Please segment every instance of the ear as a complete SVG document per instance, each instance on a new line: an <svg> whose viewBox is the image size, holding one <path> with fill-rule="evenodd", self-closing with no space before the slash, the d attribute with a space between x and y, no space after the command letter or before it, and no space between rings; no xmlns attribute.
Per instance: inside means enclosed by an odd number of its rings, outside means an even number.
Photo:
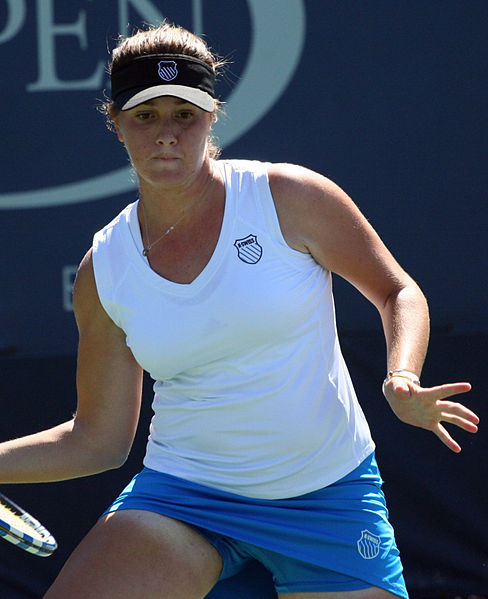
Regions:
<svg viewBox="0 0 488 599"><path fill-rule="evenodd" d="M220 110L221 112L221 106L224 104L215 98L214 103L214 109L212 113L211 112L212 120L212 124L216 123L218 121Z"/></svg>
<svg viewBox="0 0 488 599"><path fill-rule="evenodd" d="M114 118L113 120L113 124L119 141L123 143L124 143L124 138L117 118Z"/></svg>

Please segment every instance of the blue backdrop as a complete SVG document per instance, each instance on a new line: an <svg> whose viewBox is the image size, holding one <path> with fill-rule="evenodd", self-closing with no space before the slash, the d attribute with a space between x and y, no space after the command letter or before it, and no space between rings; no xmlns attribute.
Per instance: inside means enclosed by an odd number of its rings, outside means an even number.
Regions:
<svg viewBox="0 0 488 599"><path fill-rule="evenodd" d="M487 302L486 263L487 201L487 41L488 3L484 0L398 1L218 0L0 0L1 106L0 219L4 253L0 275L0 340L3 412L21 412L1 425L3 438L69 415L75 402L71 379L77 340L71 304L71 287L77 264L91 244L92 235L135 197L136 190L123 149L95 109L108 85L105 65L116 38L144 22L157 23L165 17L206 36L209 44L230 63L217 88L227 107L215 130L224 148L223 156L301 163L332 178L354 198L403 266L419 281L430 302L433 327L433 348L425 370L433 385L444 377L480 380L469 401L480 412L486 366ZM406 558L415 588L462 588L478 593L488 588L487 535L473 546L465 532L487 531L486 515L480 502L483 484L473 470L486 462L482 439L466 440L467 450L459 460L428 444L425 434L398 426L384 410L375 414L384 361L378 316L366 301L339 279L335 282L339 325L360 393L370 401L373 429L385 445L384 462L391 481L392 504L408 508L397 512L408 552ZM22 495L44 494L59 507L60 497L76 504L81 493L99 492L91 480L12 490L22 504ZM17 584L20 597L37 596L14 564L2 574L10 594ZM464 501L449 502L444 495L446 488L458 495L461 476L471 483ZM46 584L56 568L35 561L39 588ZM102 476L108 496L125 476L125 472ZM449 512L445 531L433 525L437 505ZM69 548L87 522L79 516L64 545ZM412 503L419 518L415 526L409 526ZM471 559L455 560L460 551ZM15 565L23 562L15 549Z"/></svg>
<svg viewBox="0 0 488 599"><path fill-rule="evenodd" d="M92 234L136 196L124 150L94 109L107 84L104 65L117 34L143 22L165 17L205 33L212 47L232 62L218 87L221 98L227 102L227 115L216 126L227 157L251 157L273 161L298 162L326 174L349 192L408 271L421 283L430 301L434 326L455 328L458 332L488 330L485 254L487 168L487 2L452 0L402 3L390 0L303 2L299 0L247 1L77 0L1 0L0 5L0 45L3 80L0 98L3 111L0 208L3 241L8 257L1 270L0 344L22 355L72 353L76 345L76 331L70 309L69 291L74 269L91 243ZM342 324L350 330L377 328L376 314L358 298L352 309L340 313Z"/></svg>

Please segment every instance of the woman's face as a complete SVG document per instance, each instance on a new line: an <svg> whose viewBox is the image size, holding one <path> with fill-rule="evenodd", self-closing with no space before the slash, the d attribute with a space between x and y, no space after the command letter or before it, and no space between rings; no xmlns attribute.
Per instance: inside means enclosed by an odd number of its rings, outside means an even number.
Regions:
<svg viewBox="0 0 488 599"><path fill-rule="evenodd" d="M154 99L126 111L119 112L114 120L119 140L124 143L133 166L137 171L141 187L148 185L161 188L187 186L198 176L207 157L207 146L213 115L179 98L168 96Z"/></svg>

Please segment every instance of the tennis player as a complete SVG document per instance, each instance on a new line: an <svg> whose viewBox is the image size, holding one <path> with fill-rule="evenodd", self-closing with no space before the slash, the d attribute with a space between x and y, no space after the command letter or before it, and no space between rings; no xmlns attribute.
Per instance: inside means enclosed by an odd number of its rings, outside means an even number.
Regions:
<svg viewBox="0 0 488 599"><path fill-rule="evenodd" d="M78 408L73 420L35 435L1 444L0 479L7 482L57 480L86 475L121 466L131 449L139 416L143 368L154 378L154 411L144 465L73 553L45 598L50 599L196 599L205 597L218 581L238 573L250 560L258 560L271 572L280 599L377 599L407 596L399 553L388 517L370 431L357 399L337 339L330 273L342 275L378 308L387 344L387 372L382 391L395 414L404 422L432 431L454 453L461 450L442 422L476 433L478 416L448 397L470 390L468 382L422 388L419 379L430 333L427 303L415 282L402 270L346 193L326 178L301 166L220 159L210 136L218 107L213 88L219 63L202 40L182 28L165 24L121 40L111 60L112 97L105 109L139 179L139 196L94 237L93 245L81 263L75 284L74 305L80 336L78 364Z"/></svg>

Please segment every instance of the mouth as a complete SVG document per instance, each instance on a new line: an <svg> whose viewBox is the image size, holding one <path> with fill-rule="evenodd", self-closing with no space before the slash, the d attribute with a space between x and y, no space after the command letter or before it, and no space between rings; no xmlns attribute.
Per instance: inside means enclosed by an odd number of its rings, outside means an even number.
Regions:
<svg viewBox="0 0 488 599"><path fill-rule="evenodd" d="M179 158L178 156L172 155L156 155L152 157L154 160L171 161L178 160Z"/></svg>

